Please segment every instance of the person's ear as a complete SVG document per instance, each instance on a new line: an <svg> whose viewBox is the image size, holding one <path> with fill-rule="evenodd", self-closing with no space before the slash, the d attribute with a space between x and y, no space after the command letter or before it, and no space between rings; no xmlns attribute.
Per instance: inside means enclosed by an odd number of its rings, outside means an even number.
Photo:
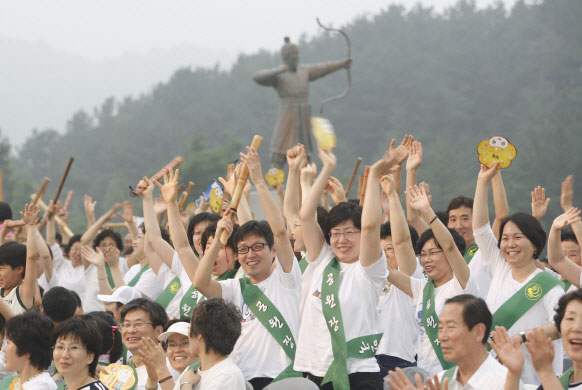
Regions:
<svg viewBox="0 0 582 390"><path fill-rule="evenodd" d="M154 328L155 338L156 342L158 338L163 332L163 327L160 325L159 325Z"/></svg>
<svg viewBox="0 0 582 390"><path fill-rule="evenodd" d="M24 266L19 266L13 269L15 270L15 271L19 273L21 278L24 278Z"/></svg>
<svg viewBox="0 0 582 390"><path fill-rule="evenodd" d="M474 335L475 341L479 343L482 343L482 341L485 336L485 334L487 330L484 323L478 323L473 327L472 331Z"/></svg>

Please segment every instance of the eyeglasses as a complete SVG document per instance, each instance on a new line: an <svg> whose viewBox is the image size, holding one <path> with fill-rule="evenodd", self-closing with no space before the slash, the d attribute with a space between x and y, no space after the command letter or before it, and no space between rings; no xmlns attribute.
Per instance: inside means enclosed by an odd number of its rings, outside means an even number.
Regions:
<svg viewBox="0 0 582 390"><path fill-rule="evenodd" d="M339 239L343 234L344 238L349 239L360 233L360 231L358 230L347 230L342 232L338 231L332 231L330 235L331 238L334 239Z"/></svg>
<svg viewBox="0 0 582 390"><path fill-rule="evenodd" d="M243 247L239 247L236 251L240 254L244 254L248 253L251 248L254 253L256 253L262 251L268 244L264 242L262 243L256 243L250 246Z"/></svg>
<svg viewBox="0 0 582 390"><path fill-rule="evenodd" d="M434 251L430 251L427 253L422 253L418 256L421 260L425 260L429 258L433 258L438 254L443 252L443 250L432 250Z"/></svg>
<svg viewBox="0 0 582 390"><path fill-rule="evenodd" d="M99 244L99 247L102 248L115 247L116 245L116 243L103 243L103 242Z"/></svg>
<svg viewBox="0 0 582 390"><path fill-rule="evenodd" d="M133 329L140 330L144 329L146 325L153 325L153 323L151 322L143 322L139 321L134 323L128 322L123 322L119 324L119 326L121 330L135 328Z"/></svg>
<svg viewBox="0 0 582 390"><path fill-rule="evenodd" d="M384 251L388 253L393 253L394 251L394 247L392 247L386 246L385 248L384 246Z"/></svg>
<svg viewBox="0 0 582 390"><path fill-rule="evenodd" d="M186 339L179 343L173 342L168 342L167 344L167 348L173 348L171 349L178 348L184 349L189 347L189 341L190 340Z"/></svg>

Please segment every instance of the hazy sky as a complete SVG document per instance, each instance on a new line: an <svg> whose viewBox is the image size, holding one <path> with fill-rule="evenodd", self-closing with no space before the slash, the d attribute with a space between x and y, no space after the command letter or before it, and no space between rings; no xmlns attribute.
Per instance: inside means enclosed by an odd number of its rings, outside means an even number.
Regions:
<svg viewBox="0 0 582 390"><path fill-rule="evenodd" d="M458 0L256 0L244 1L224 0L211 2L196 0L7 0L0 2L0 51L4 54L0 67L0 110L0 129L16 144L21 143L34 127L63 129L66 121L78 109L91 110L109 96L119 97L147 93L153 85L166 81L177 68L190 65L208 66L217 62L227 66L235 60L238 53L253 53L260 49L274 50L280 48L284 35L296 41L304 32L311 36L321 31L314 20L317 16L326 24L341 26L359 16L376 14L394 2L409 8L418 3L433 6L438 12ZM476 0L479 6L489 4L496 0Z"/></svg>

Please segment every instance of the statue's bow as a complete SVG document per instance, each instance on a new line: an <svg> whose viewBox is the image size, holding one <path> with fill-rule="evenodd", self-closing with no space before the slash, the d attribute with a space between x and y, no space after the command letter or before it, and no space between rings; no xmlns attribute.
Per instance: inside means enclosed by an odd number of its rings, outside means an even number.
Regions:
<svg viewBox="0 0 582 390"><path fill-rule="evenodd" d="M349 92L351 88L351 66L346 68L347 74L347 81L348 81L346 89L341 93L335 96L327 98L321 103L320 108L320 114L322 114L324 109L325 104L332 101L344 98ZM347 45L347 58L351 58L351 43L349 38L346 32L340 29L336 29L324 26L320 21L319 18L315 18L320 27L327 31L334 31L339 33L345 38Z"/></svg>

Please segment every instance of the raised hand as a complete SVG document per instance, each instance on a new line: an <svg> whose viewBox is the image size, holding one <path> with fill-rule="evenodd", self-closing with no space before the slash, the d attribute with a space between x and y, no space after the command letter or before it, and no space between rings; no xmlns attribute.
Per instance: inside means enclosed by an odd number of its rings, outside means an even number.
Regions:
<svg viewBox="0 0 582 390"><path fill-rule="evenodd" d="M108 221L114 218L115 216L117 211L121 208L121 204L120 203L116 203L106 212L105 217L106 217L105 220Z"/></svg>
<svg viewBox="0 0 582 390"><path fill-rule="evenodd" d="M552 363L554 356L554 347L551 338L547 337L542 328L537 328L528 334L528 340L525 345L529 352L535 369L539 373L545 371L553 371Z"/></svg>
<svg viewBox="0 0 582 390"><path fill-rule="evenodd" d="M311 185L317 173L317 169L316 164L313 162L306 165L306 166L301 169L300 179L300 183L305 186L306 185Z"/></svg>
<svg viewBox="0 0 582 390"><path fill-rule="evenodd" d="M247 154L240 153L241 162L242 160L247 166L249 170L249 175L255 186L258 182L263 181L262 172L260 161L258 154L255 148L246 146Z"/></svg>
<svg viewBox="0 0 582 390"><path fill-rule="evenodd" d="M409 152L408 158L406 164L406 170L415 170L419 168L422 162L423 158L423 151L421 142L417 141L413 141L411 146Z"/></svg>
<svg viewBox="0 0 582 390"><path fill-rule="evenodd" d="M227 231L228 237L232 234L234 222L230 217L229 215L229 211L227 211L222 218L218 221L216 230L215 237L220 237L223 231Z"/></svg>
<svg viewBox="0 0 582 390"><path fill-rule="evenodd" d="M104 255L101 251L101 249L97 247L97 251L95 251L91 248L86 245L81 248L81 255L84 260L89 263L98 266L104 263L105 262Z"/></svg>
<svg viewBox="0 0 582 390"><path fill-rule="evenodd" d="M391 194L395 193L395 184L393 175L389 174L385 175L380 178L380 182L382 187L383 192L387 195L391 195Z"/></svg>
<svg viewBox="0 0 582 390"><path fill-rule="evenodd" d="M141 190L142 191L140 195L143 198L147 199L151 199L153 196L154 188L155 188L153 183L145 176L139 182L137 186L137 190Z"/></svg>
<svg viewBox="0 0 582 390"><path fill-rule="evenodd" d="M304 159L306 155L305 146L300 143L287 150L286 155L288 165L290 170L299 170L303 163Z"/></svg>
<svg viewBox="0 0 582 390"><path fill-rule="evenodd" d="M546 198L545 190L546 189L540 186L536 186L531 193L532 202L531 205L532 210L532 214L536 219L541 220L545 215L547 211L550 202L550 198Z"/></svg>
<svg viewBox="0 0 582 390"><path fill-rule="evenodd" d="M342 202L346 202L347 200L344 188L341 182L335 177L331 176L328 181L326 188L328 188L332 198L332 199L336 205Z"/></svg>
<svg viewBox="0 0 582 390"><path fill-rule="evenodd" d="M432 196L430 193L430 185L426 182L423 181L419 183L420 188L424 189L425 193L426 193L430 204L432 205Z"/></svg>
<svg viewBox="0 0 582 390"><path fill-rule="evenodd" d="M418 187L417 185L409 187L406 193L410 206L414 209L420 212L430 209L430 204L429 199L424 188L422 187Z"/></svg>
<svg viewBox="0 0 582 390"><path fill-rule="evenodd" d="M573 207L573 198L574 194L573 187L573 176L569 175L562 183L561 191L560 204L563 210L566 211Z"/></svg>
<svg viewBox="0 0 582 390"><path fill-rule="evenodd" d="M478 176L478 180L481 180L486 182L490 182L493 177L496 174L500 164L496 162L492 164L491 168L489 168L485 165L482 164Z"/></svg>
<svg viewBox="0 0 582 390"><path fill-rule="evenodd" d="M524 357L522 349L521 350L519 339L514 339L510 338L505 328L504 327L496 326L494 331L492 331L493 339L488 341L492 348L496 353L501 363L507 367L509 371L516 373L520 373L524 362Z"/></svg>
<svg viewBox="0 0 582 390"><path fill-rule="evenodd" d="M242 165L240 162L228 176L226 180L222 177L219 177L218 180L224 188L224 193L231 197L233 195L240 172Z"/></svg>
<svg viewBox="0 0 582 390"><path fill-rule="evenodd" d="M134 211L133 205L132 204L130 200L125 200L123 203L121 217L123 221L129 223L133 223ZM153 188L153 184L151 187Z"/></svg>
<svg viewBox="0 0 582 390"><path fill-rule="evenodd" d="M39 207L36 205L30 204L32 205L26 204L25 203L25 207L24 212L20 211L21 218L26 225L35 226L38 219L38 214L39 216L40 211Z"/></svg>
<svg viewBox="0 0 582 390"><path fill-rule="evenodd" d="M335 155L332 150L324 150L318 147L319 157L324 166L333 169L336 167L337 163L337 159Z"/></svg>
<svg viewBox="0 0 582 390"><path fill-rule="evenodd" d="M578 208L572 207L566 212L557 217L553 222L551 228L561 230L570 225L577 222L582 221L580 216L581 212Z"/></svg>
<svg viewBox="0 0 582 390"><path fill-rule="evenodd" d="M166 203L164 201L163 197L156 197L154 200L154 212L157 219L161 215L166 211L167 207Z"/></svg>
<svg viewBox="0 0 582 390"><path fill-rule="evenodd" d="M86 194L84 196L84 205L85 213L89 215L94 215L95 206L97 202L98 201L93 201L91 196L90 196Z"/></svg>
<svg viewBox="0 0 582 390"><path fill-rule="evenodd" d="M398 147L394 148L395 142L394 138L390 144L389 150L385 154L383 158L387 158L389 154L395 160L395 164L401 165L408 157L411 149L412 144L415 138L411 135L406 134Z"/></svg>
<svg viewBox="0 0 582 390"><path fill-rule="evenodd" d="M408 378L400 368L396 368L396 372L394 371L389 371L389 376L391 377L385 379L386 383L394 390L423 390L426 388L423 384L421 376L418 374L415 375L415 387Z"/></svg>
<svg viewBox="0 0 582 390"><path fill-rule="evenodd" d="M158 187L161 191L165 202L170 203L176 202L177 198L178 190L179 168L174 171L169 169L169 174L165 172L163 176L164 184L162 186L156 179L154 182Z"/></svg>
<svg viewBox="0 0 582 390"><path fill-rule="evenodd" d="M166 356L161 346L150 337L143 337L141 340L141 347L139 351L139 355L141 359L145 362L148 373L148 377L153 380L157 382L157 379L159 379L159 375L165 368L167 371L166 360ZM154 378L151 378L153 374Z"/></svg>

